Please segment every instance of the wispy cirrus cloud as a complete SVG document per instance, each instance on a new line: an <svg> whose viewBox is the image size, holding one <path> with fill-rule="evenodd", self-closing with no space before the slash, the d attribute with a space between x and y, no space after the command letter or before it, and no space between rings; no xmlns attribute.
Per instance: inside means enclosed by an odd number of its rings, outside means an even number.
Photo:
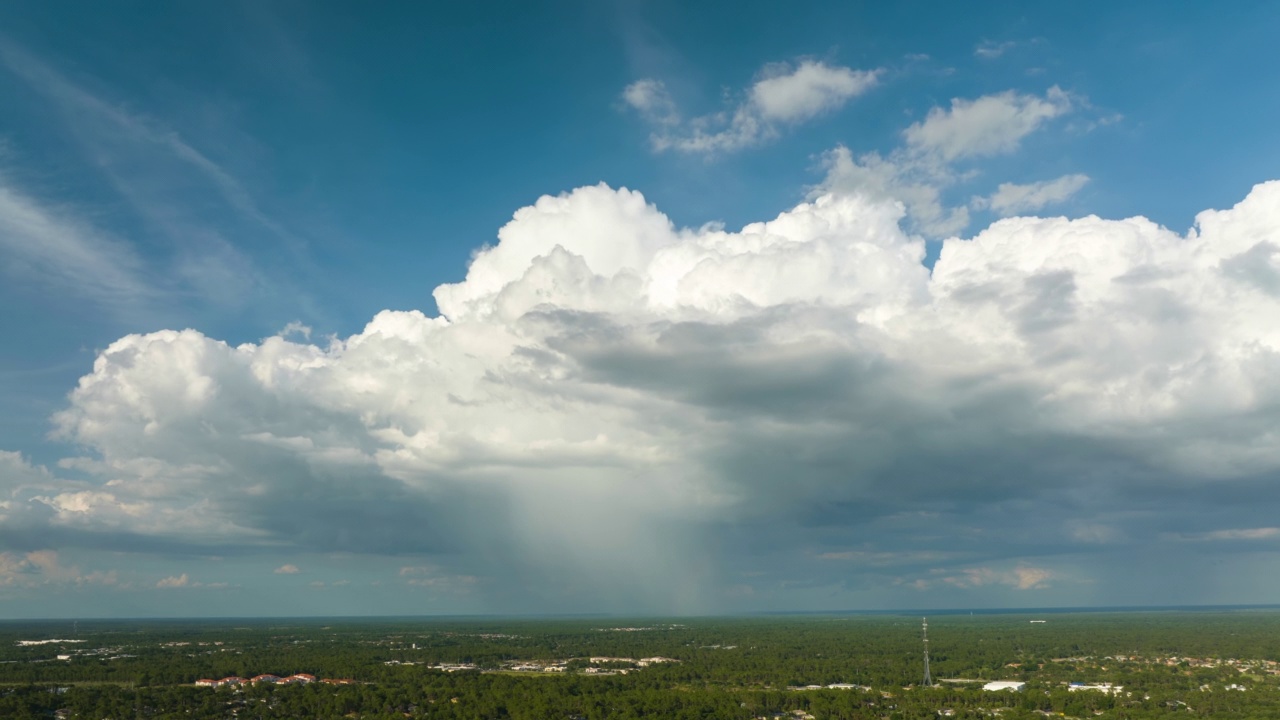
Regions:
<svg viewBox="0 0 1280 720"><path fill-rule="evenodd" d="M1243 528L1225 529L1189 534L1182 534L1175 536L1181 539L1200 541L1256 541L1280 539L1280 527L1256 527L1254 528Z"/></svg>
<svg viewBox="0 0 1280 720"><path fill-rule="evenodd" d="M14 229L0 248L29 259L38 256L45 277L61 277L73 292L133 299L135 307L123 314L137 318L146 306L163 314L177 305L240 306L291 285L293 274L313 271L306 243L265 211L253 193L232 172L163 121L110 99L102 88L88 89L15 43L0 37L0 69L21 81L52 110L69 151L68 163L82 165L80 184L104 183L126 212L112 212L106 221L90 201L71 193L57 198L17 184L18 172L5 172L0 182L0 226ZM273 272L269 282L258 257L287 257L288 274ZM307 291L297 288L286 295L301 306L310 303Z"/></svg>
<svg viewBox="0 0 1280 720"><path fill-rule="evenodd" d="M157 220L163 216L159 209L148 206L154 197L156 183L121 167L125 165L152 164L154 172L164 172L165 168L156 166L172 160L201 176L229 207L281 238L293 242L298 241L277 222L263 212L249 191L230 173L182 138L178 132L147 116L129 111L121 104L112 103L75 83L46 63L13 43L0 37L0 64L58 106L63 120L95 158L101 169L108 174L124 196L135 202L135 209Z"/></svg>
<svg viewBox="0 0 1280 720"><path fill-rule="evenodd" d="M0 252L6 259L4 265L9 282L36 282L62 293L68 293L123 311L155 298L163 290L147 278L145 261L127 243L77 219L75 213L48 201L40 200L15 187L7 175L0 174Z"/></svg>

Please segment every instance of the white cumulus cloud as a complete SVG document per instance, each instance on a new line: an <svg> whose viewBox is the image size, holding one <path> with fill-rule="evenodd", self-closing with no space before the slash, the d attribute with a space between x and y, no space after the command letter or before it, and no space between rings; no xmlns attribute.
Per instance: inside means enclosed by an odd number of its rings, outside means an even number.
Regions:
<svg viewBox="0 0 1280 720"><path fill-rule="evenodd" d="M950 161L962 158L1007 153L1017 148L1022 139L1047 121L1072 110L1071 96L1056 86L1052 86L1044 97L1009 91L972 100L954 98L949 109L934 107L923 121L913 124L904 131L904 137L909 147L917 151L938 154L943 160Z"/></svg>
<svg viewBox="0 0 1280 720"><path fill-rule="evenodd" d="M863 71L805 59L797 64L781 63L765 66L758 79L735 106L715 114L700 116L684 121L676 103L663 82L650 78L637 81L624 88L623 100L654 127L650 140L656 151L672 150L694 153L730 152L759 143L777 136L781 125L792 125L811 120L821 114L836 109L875 86L881 74L879 70Z"/></svg>
<svg viewBox="0 0 1280 720"><path fill-rule="evenodd" d="M875 71L857 71L847 67L831 66L821 62L805 61L794 68L785 64L768 70L765 76L754 84L750 91L750 100L762 118L769 121L796 122L807 120L823 112L839 107L852 98L865 92L876 84L879 73Z"/></svg>
<svg viewBox="0 0 1280 720"><path fill-rule="evenodd" d="M1010 50L1017 46L1017 41L1007 41L999 42L988 40L984 40L975 47L974 51L974 55L981 58L990 59L994 59L1000 57Z"/></svg>
<svg viewBox="0 0 1280 720"><path fill-rule="evenodd" d="M933 107L925 119L902 130L903 144L886 155L873 151L858 156L843 146L827 153L823 160L828 174L812 193L859 193L903 203L912 226L936 238L960 233L971 221L966 205L948 206L943 193L954 184L970 181L980 173L957 165L978 158L1010 153L1017 149L1024 137L1043 126L1046 121L1072 110L1072 97L1054 85L1043 97L1010 91L971 99L954 98L949 108ZM1084 175L1072 175L1042 186L1003 185L991 198L980 198L972 204L979 209L996 206L1029 210L1063 199L1079 188L1072 188Z"/></svg>
<svg viewBox="0 0 1280 720"><path fill-rule="evenodd" d="M947 239L932 271L924 265L925 242L903 231L901 206L863 193L830 193L740 230L679 228L637 192L596 185L542 200L517 212L493 246L477 252L463 282L436 288L437 318L418 311L382 311L358 333L318 345L296 335L233 346L191 329L127 335L103 350L56 419L59 434L89 453L75 464L88 478L60 498L50 474L13 457L6 532L135 549L141 544L392 554L431 558L400 571L407 579L438 578L511 603L565 601L669 611L706 609L717 583L740 585L736 572L778 572L787 556L843 583L818 548L835 532L841 545L880 560L865 565L889 583L908 564L919 578L945 549L961 582L933 584L957 592L980 586L963 568L1005 568L991 582L1031 590L1064 570L1033 556L1050 544L1089 554L1113 545L1080 539L1081 523L1115 524L1109 513L1157 494L1186 533L1271 525L1268 474L1279 472L1280 295L1264 274L1237 269L1275 260L1280 181L1257 186L1234 208L1202 212L1184 235L1142 219L1010 217L966 239ZM1122 540L1156 542L1167 529L1129 519ZM773 559L735 549L770 546ZM161 581L161 588L191 583L181 574ZM1236 482L1239 494L1211 491Z"/></svg>
<svg viewBox="0 0 1280 720"><path fill-rule="evenodd" d="M177 576L169 576L159 580L156 584L156 588L182 588L187 587L191 584L187 572Z"/></svg>
<svg viewBox="0 0 1280 720"><path fill-rule="evenodd" d="M972 203L975 208L982 209L988 208L1001 215L1009 215L1037 211L1045 207L1063 202L1073 196L1089 182L1089 176L1081 174L1069 174L1053 180L1027 184L1001 183L996 192L988 197L975 198Z"/></svg>

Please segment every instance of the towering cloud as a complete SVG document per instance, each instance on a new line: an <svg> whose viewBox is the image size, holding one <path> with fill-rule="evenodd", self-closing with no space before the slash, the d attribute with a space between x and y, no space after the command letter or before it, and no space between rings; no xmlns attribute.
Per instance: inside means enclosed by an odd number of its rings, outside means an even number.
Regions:
<svg viewBox="0 0 1280 720"><path fill-rule="evenodd" d="M87 457L65 461L91 478L72 485L6 455L16 471L0 513L27 536L133 547L154 540L244 553L267 547L431 555L442 577L463 577L494 596L511 589L663 610L714 608L721 588L752 577L775 583L801 562L812 582L850 582L850 570L905 588L998 586L1022 593L1083 577L1068 559L1169 536L1272 542L1265 507L1276 499L1280 452L1274 429L1280 417L1280 259L1279 182L1259 185L1234 209L1203 212L1184 236L1143 220L1008 218L967 239L948 239L932 272L924 266L924 242L903 232L901 206L855 194L828 194L740 231L679 229L635 191L589 186L524 207L474 259L463 282L437 288L438 318L415 311L383 311L358 334L320 344L277 337L234 347L191 329L126 336L103 351L56 419L60 435L87 449ZM1161 495L1161 514L1143 513L1154 491Z"/></svg>

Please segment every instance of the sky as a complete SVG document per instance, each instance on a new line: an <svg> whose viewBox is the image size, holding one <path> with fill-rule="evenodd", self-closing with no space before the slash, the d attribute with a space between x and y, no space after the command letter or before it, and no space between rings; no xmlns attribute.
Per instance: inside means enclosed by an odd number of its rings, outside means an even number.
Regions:
<svg viewBox="0 0 1280 720"><path fill-rule="evenodd" d="M602 613L676 615L781 611L1271 603L1280 589L1280 112L1277 3L583 2L352 5L338 2L110 2L0 3L0 618Z"/></svg>

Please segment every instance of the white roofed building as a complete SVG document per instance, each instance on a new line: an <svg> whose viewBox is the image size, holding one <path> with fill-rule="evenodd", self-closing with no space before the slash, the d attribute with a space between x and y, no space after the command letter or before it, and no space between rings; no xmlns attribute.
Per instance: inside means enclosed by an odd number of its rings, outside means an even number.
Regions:
<svg viewBox="0 0 1280 720"><path fill-rule="evenodd" d="M994 681L986 683L983 687L983 691L1002 691L1007 690L1020 692L1025 690L1026 683L1022 681Z"/></svg>

